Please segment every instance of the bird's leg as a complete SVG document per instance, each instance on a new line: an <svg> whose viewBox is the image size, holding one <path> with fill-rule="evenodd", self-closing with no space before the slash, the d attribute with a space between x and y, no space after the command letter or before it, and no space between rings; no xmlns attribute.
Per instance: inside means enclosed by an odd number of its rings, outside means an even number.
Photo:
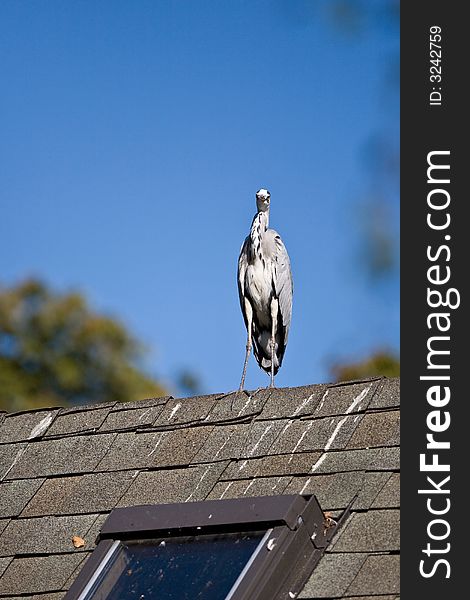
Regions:
<svg viewBox="0 0 470 600"><path fill-rule="evenodd" d="M251 305L249 301L245 297L244 301L245 305L245 312L247 320L247 336L246 351L243 370L239 391L242 391L244 388L244 384L245 380L248 361L252 346L252 322L253 314Z"/></svg>
<svg viewBox="0 0 470 600"><path fill-rule="evenodd" d="M271 378L270 387L274 389L274 366L275 344L275 334L277 327L278 304L278 300L275 298L273 298L271 304L271 318L272 322L271 339Z"/></svg>

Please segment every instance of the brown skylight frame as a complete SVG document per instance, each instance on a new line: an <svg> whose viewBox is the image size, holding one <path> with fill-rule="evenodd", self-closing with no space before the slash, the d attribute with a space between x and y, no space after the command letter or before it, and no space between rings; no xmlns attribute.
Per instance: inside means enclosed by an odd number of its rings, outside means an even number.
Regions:
<svg viewBox="0 0 470 600"><path fill-rule="evenodd" d="M103 567L121 541L144 540L211 534L240 533L260 530L268 532L237 580L236 588L230 595L230 600L270 600L295 598L302 588L318 562L335 531L347 515L346 510L338 523L327 519L314 495L283 495L172 504L138 506L113 510L102 527L96 548L66 595L64 600L78 600Z"/></svg>

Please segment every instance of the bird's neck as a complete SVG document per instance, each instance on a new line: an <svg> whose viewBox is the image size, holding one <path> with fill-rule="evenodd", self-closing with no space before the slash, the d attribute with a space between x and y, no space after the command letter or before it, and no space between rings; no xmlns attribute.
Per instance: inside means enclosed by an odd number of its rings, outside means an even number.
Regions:
<svg viewBox="0 0 470 600"><path fill-rule="evenodd" d="M253 242L261 238L267 229L269 225L269 211L263 211L257 213L254 218L252 224L250 234Z"/></svg>

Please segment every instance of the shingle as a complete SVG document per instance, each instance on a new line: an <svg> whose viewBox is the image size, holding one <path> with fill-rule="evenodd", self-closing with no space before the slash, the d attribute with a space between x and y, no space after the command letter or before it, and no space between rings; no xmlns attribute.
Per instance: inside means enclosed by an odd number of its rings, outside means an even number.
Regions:
<svg viewBox="0 0 470 600"><path fill-rule="evenodd" d="M100 432L109 431L130 430L145 427L150 427L161 412L162 412L164 405L162 404L156 404L154 405L136 409L124 410L114 410L109 413L100 428Z"/></svg>
<svg viewBox="0 0 470 600"><path fill-rule="evenodd" d="M241 392L234 392L220 397L205 420L208 423L215 423L233 420L233 421L245 419L251 416L261 413L262 409L269 397L269 393L264 389L249 392L245 391Z"/></svg>
<svg viewBox="0 0 470 600"><path fill-rule="evenodd" d="M331 449L340 449L345 447L354 431L359 424L362 416L356 415L348 416L328 417L310 420L287 421L280 432L279 436L269 450L269 454L281 454L319 450L323 450L327 445Z"/></svg>
<svg viewBox="0 0 470 600"><path fill-rule="evenodd" d="M159 446L169 434L169 432L156 432L139 434L135 432L130 432L126 433L118 433L109 451L97 467L97 471L107 471L125 469L136 469L157 466L156 455Z"/></svg>
<svg viewBox="0 0 470 600"><path fill-rule="evenodd" d="M317 405L318 406L327 389L327 385L313 385L290 388L279 388L269 389L265 391L268 396L259 419L284 418L300 417L305 414L311 414Z"/></svg>
<svg viewBox="0 0 470 600"><path fill-rule="evenodd" d="M105 513L107 514L102 514L98 515L96 519L93 523L86 535L86 545L84 549L87 551L93 550L96 544L98 536L104 523L108 517L109 513Z"/></svg>
<svg viewBox="0 0 470 600"><path fill-rule="evenodd" d="M335 473L340 471L369 470L386 470L388 471L400 469L400 447L392 447L390 448L375 448L329 452L325 453L325 458L318 465L315 469L315 473Z"/></svg>
<svg viewBox="0 0 470 600"><path fill-rule="evenodd" d="M393 473L374 501L372 507L375 508L400 508L400 473Z"/></svg>
<svg viewBox="0 0 470 600"><path fill-rule="evenodd" d="M79 536L86 539L86 535L91 526L96 519L97 515L86 515L84 516L46 517L12 520L2 534L0 538L0 556L5 556L40 553L47 554L69 552L76 552L72 542L73 536Z"/></svg>
<svg viewBox="0 0 470 600"><path fill-rule="evenodd" d="M371 555L365 561L356 577L347 590L347 595L363 595L394 594L399 593L400 581L400 559L399 555Z"/></svg>
<svg viewBox="0 0 470 600"><path fill-rule="evenodd" d="M6 595L35 594L52 591L60 590L78 564L82 560L80 554L72 554L44 556L39 557L17 558L12 561L0 579L0 594Z"/></svg>
<svg viewBox="0 0 470 600"><path fill-rule="evenodd" d="M54 478L46 480L20 516L26 517L60 514L64 515L101 512L110 510L115 507L121 497L126 491L132 482L135 475L134 471L121 471Z"/></svg>
<svg viewBox="0 0 470 600"><path fill-rule="evenodd" d="M18 479L93 471L98 463L108 450L116 434L102 434L96 435L67 437L58 439L48 439L28 444L25 451L18 460L8 475L9 479Z"/></svg>
<svg viewBox="0 0 470 600"><path fill-rule="evenodd" d="M21 596L21 600L61 600L63 599L65 595L65 591L61 591L63 592L49 593L37 595L33 595Z"/></svg>
<svg viewBox="0 0 470 600"><path fill-rule="evenodd" d="M75 581L77 579L78 575L83 569L86 563L91 556L93 552L84 552L80 554L81 561L77 565L70 575L67 580L62 587L62 590L68 590Z"/></svg>
<svg viewBox="0 0 470 600"><path fill-rule="evenodd" d="M58 410L49 410L19 413L7 416L0 428L0 443L9 443L30 440L40 435L44 435L44 433L50 425L58 411Z"/></svg>
<svg viewBox="0 0 470 600"><path fill-rule="evenodd" d="M144 399L135 401L125 402L116 402L112 409L113 411L139 409L152 407L167 404L165 403L173 398L171 395L157 397Z"/></svg>
<svg viewBox="0 0 470 600"><path fill-rule="evenodd" d="M227 463L221 462L182 469L162 470L143 472L138 475L129 489L119 503L120 507L144 504L156 504L203 500L214 486Z"/></svg>
<svg viewBox="0 0 470 600"><path fill-rule="evenodd" d="M367 554L363 553L355 554L324 554L298 597L301 599L332 598L338 598L342 596L361 568L367 558Z"/></svg>
<svg viewBox="0 0 470 600"><path fill-rule="evenodd" d="M285 493L297 493L314 494L317 498L321 507L325 510L334 510L345 509L357 493L357 498L352 505L354 509L365 509L369 507L381 489L389 475L385 473L344 472L327 475L313 475L293 478Z"/></svg>
<svg viewBox="0 0 470 600"><path fill-rule="evenodd" d="M46 434L48 436L60 436L70 434L89 432L93 432L99 429L110 411L111 405L103 408L98 404L94 409L82 410L74 412L61 413L56 419Z"/></svg>
<svg viewBox="0 0 470 600"><path fill-rule="evenodd" d="M289 476L284 477L275 477L257 478L246 480L228 481L218 482L214 487L206 499L240 498L246 496L267 496L283 494L291 480Z"/></svg>
<svg viewBox="0 0 470 600"><path fill-rule="evenodd" d="M153 468L161 466L176 466L189 464L202 445L210 434L212 427L206 427L202 426L185 429L181 429L143 433L118 433L116 439L109 452L98 466L99 471L130 469Z"/></svg>
<svg viewBox="0 0 470 600"><path fill-rule="evenodd" d="M400 597L395 595L375 595L371 596L369 595L367 596L349 596L348 595L347 600L400 600Z"/></svg>
<svg viewBox="0 0 470 600"><path fill-rule="evenodd" d="M334 545L329 549L334 552L388 552L399 550L400 544L400 517L399 510L392 509L390 510L372 510L362 513L355 513L350 520L337 534L334 538Z"/></svg>
<svg viewBox="0 0 470 600"><path fill-rule="evenodd" d="M390 472L381 471L379 472L365 472L362 486L358 493L358 497L354 502L352 508L354 510L368 510L372 505L377 496L390 477Z"/></svg>
<svg viewBox="0 0 470 600"><path fill-rule="evenodd" d="M0 517L18 516L31 499L45 479L33 479L31 480L23 480L5 481L0 484Z"/></svg>
<svg viewBox="0 0 470 600"><path fill-rule="evenodd" d="M177 425L187 424L202 421L208 416L214 405L221 396L214 393L214 395L203 396L180 399L172 399L167 402L163 410L158 416L154 422L152 427L169 427Z"/></svg>
<svg viewBox="0 0 470 600"><path fill-rule="evenodd" d="M9 524L10 520L11 519L0 519L0 535L7 526Z"/></svg>
<svg viewBox="0 0 470 600"><path fill-rule="evenodd" d="M98 402L87 404L76 405L69 407L61 409L61 415L66 415L81 412L98 410L102 409L106 409L113 410L120 403L113 401L107 402Z"/></svg>
<svg viewBox="0 0 470 600"><path fill-rule="evenodd" d="M248 433L242 450L240 454L240 458L246 459L259 456L263 456L269 454L275 442L283 432L288 420L255 421L250 424L247 429Z"/></svg>
<svg viewBox="0 0 470 600"><path fill-rule="evenodd" d="M292 479L286 491L289 494L314 494L323 510L332 510L345 508L349 504L360 487L363 480L363 473L343 473L341 474L323 475L296 477Z"/></svg>
<svg viewBox="0 0 470 600"><path fill-rule="evenodd" d="M334 385L328 387L323 396L320 403L312 414L313 417L319 417L339 415L352 414L365 410L371 401L378 386L379 380L374 380L365 382L348 384Z"/></svg>
<svg viewBox="0 0 470 600"><path fill-rule="evenodd" d="M278 421L253 421L248 427L248 432L244 446L239 458L248 458L270 454L273 446L287 424L286 420Z"/></svg>
<svg viewBox="0 0 470 600"><path fill-rule="evenodd" d="M384 378L382 383L369 406L370 409L375 409L394 408L400 406L400 378Z"/></svg>
<svg viewBox="0 0 470 600"><path fill-rule="evenodd" d="M16 463L21 457L25 451L26 447L26 443L19 443L15 444L10 444L0 445L0 481L2 481L8 477L11 471Z"/></svg>
<svg viewBox="0 0 470 600"><path fill-rule="evenodd" d="M400 442L400 413L396 410L391 411L372 413L366 414L347 445L347 449L362 448L366 448L382 446L397 446Z"/></svg>
<svg viewBox="0 0 470 600"><path fill-rule="evenodd" d="M13 557L7 557L3 558L0 558L0 580L2 576L2 575L10 563L13 559Z"/></svg>
<svg viewBox="0 0 470 600"><path fill-rule="evenodd" d="M194 458L192 463L212 462L216 460L237 459L241 453L250 430L250 424L230 424L221 426L214 426L201 448Z"/></svg>
<svg viewBox="0 0 470 600"><path fill-rule="evenodd" d="M317 461L321 454L320 452L310 452L305 453L300 453L284 455L279 455L267 456L262 458L246 459L241 459L237 461L232 461L222 475L221 479L226 480L273 476L306 474L310 472L312 465Z"/></svg>

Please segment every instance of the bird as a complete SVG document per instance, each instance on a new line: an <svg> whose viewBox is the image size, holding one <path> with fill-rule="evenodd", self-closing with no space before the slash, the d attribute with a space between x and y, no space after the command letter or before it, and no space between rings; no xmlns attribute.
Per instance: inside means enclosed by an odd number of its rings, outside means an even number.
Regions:
<svg viewBox="0 0 470 600"><path fill-rule="evenodd" d="M257 212L253 219L249 234L244 241L239 255L237 276L240 305L247 332L246 352L239 392L244 389L247 366L252 347L259 367L270 376L270 387L274 389L274 378L282 364L291 323L293 292L293 281L289 256L280 235L274 229L269 229L270 193L267 189L261 188L256 193Z"/></svg>

